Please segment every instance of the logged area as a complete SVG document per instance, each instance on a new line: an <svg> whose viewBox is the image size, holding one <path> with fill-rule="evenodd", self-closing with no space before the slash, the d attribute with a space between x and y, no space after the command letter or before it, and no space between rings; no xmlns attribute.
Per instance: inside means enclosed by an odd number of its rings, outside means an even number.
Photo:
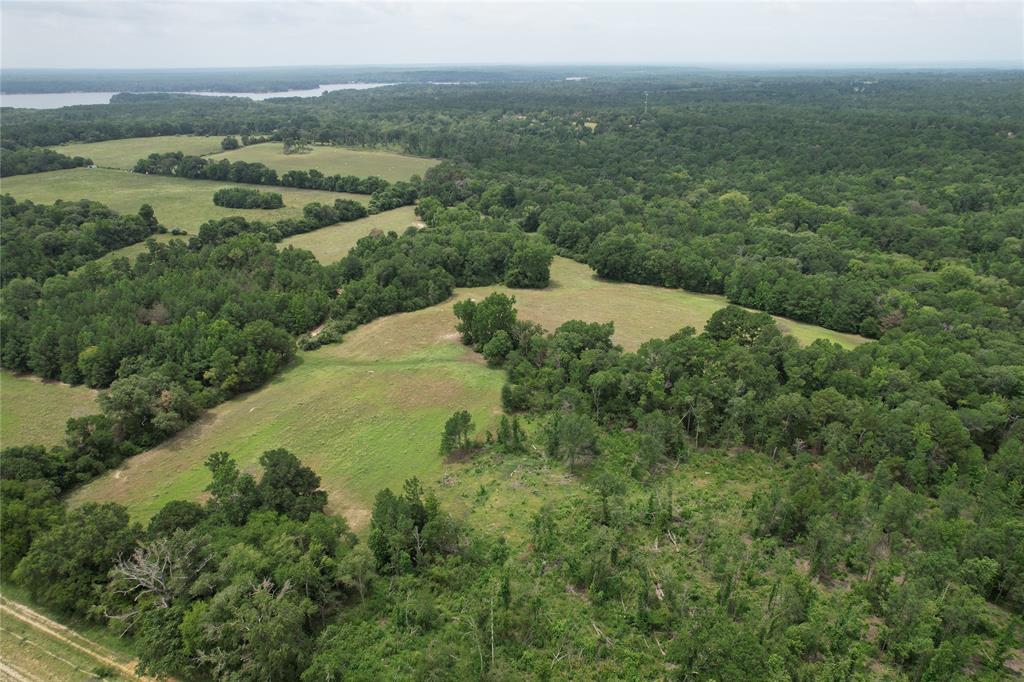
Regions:
<svg viewBox="0 0 1024 682"><path fill-rule="evenodd" d="M281 142L267 142L246 146L211 156L213 161L225 158L231 161L243 161L251 163L261 163L277 171L280 175L290 170L317 170L326 175L340 174L360 177L377 176L389 181L407 181L414 175L422 176L428 169L437 164L439 160L418 157L381 150L352 149L338 146L310 145L300 151L286 153Z"/></svg>
<svg viewBox="0 0 1024 682"><path fill-rule="evenodd" d="M74 201L84 198L100 202L120 212L133 214L143 204L151 204L159 221L168 228L179 228L191 233L208 220L238 215L253 220L269 221L302 217L304 205L313 202L333 203L339 197L364 202L367 197L341 193L289 188L275 189L283 196L285 207L271 210L227 208L213 205L212 194L223 187L242 186L234 183L139 174L123 171L98 168L94 169L73 169L5 178L3 191L22 201L29 200L40 203L58 200Z"/></svg>
<svg viewBox="0 0 1024 682"><path fill-rule="evenodd" d="M96 391L80 386L72 386L52 381L45 382L29 375L17 375L5 370L0 372L0 448L40 443L46 445L58 445L63 441L65 425L68 419L96 413L98 408Z"/></svg>

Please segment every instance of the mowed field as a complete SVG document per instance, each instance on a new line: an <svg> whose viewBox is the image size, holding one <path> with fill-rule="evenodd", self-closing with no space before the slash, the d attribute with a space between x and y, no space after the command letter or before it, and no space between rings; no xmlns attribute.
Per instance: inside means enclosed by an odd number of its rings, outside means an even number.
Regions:
<svg viewBox="0 0 1024 682"><path fill-rule="evenodd" d="M127 505L135 518L146 520L167 502L176 499L200 499L210 479L201 461L213 451L230 451L246 471L258 472L258 458L265 450L286 446L320 474L332 510L344 514L357 530L365 529L375 493L386 485L396 489L411 475L436 484L447 470L457 472L465 465L446 464L437 451L444 421L457 409L469 409L480 433L495 426L500 414L500 390L505 373L485 367L479 356L459 344L452 304L463 297L481 298L502 286L459 290L453 300L427 309L381 318L350 333L342 343L299 355L297 362L268 385L210 410L201 420L161 446L140 455L74 493L70 502L116 501ZM687 325L700 329L711 314L725 304L724 299L647 286L597 281L589 267L558 257L554 260L552 286L544 291L514 290L520 317L538 322L550 330L569 319L616 322L615 341L632 350L648 339L666 336ZM804 341L826 338L852 345L860 339L800 324L791 328Z"/></svg>
<svg viewBox="0 0 1024 682"><path fill-rule="evenodd" d="M67 419L98 413L97 391L81 386L70 386L56 382L44 382L33 376L17 375L2 369L0 373L0 447L8 447L35 444L51 446L63 443Z"/></svg>
<svg viewBox="0 0 1024 682"><path fill-rule="evenodd" d="M280 174L289 170L305 170L316 169L327 175L341 174L362 177L377 176L389 181L407 181L414 175L422 175L431 167L437 164L439 160L411 156L380 150L351 149L343 147L315 145L308 151L295 154L284 154L282 142L267 142L216 154L210 157L214 161L224 158L234 161L258 162L276 170Z"/></svg>
<svg viewBox="0 0 1024 682"><path fill-rule="evenodd" d="M180 228L193 233L207 220L237 215L270 222L286 218L301 217L304 205L314 202L331 203L342 197L366 203L368 196L278 187L261 188L282 194L286 207L272 210L224 208L213 204L212 197L215 191L225 187L240 186L233 183L187 179L130 173L117 170L80 168L4 178L3 191L12 195L18 200L31 200L38 203L51 203L57 199L74 200L85 198L102 203L121 213L136 213L142 204L148 203L154 208L157 219L168 228Z"/></svg>
<svg viewBox="0 0 1024 682"><path fill-rule="evenodd" d="M346 256L359 239L376 230L384 232L394 231L400 234L410 225L422 225L416 215L414 206L406 206L366 217L358 220L340 223L310 232L289 237L281 242L282 247L291 246L311 251L320 263L327 264L335 262Z"/></svg>
<svg viewBox="0 0 1024 682"><path fill-rule="evenodd" d="M110 632L87 626L78 626L74 629L69 628L23 602L10 598L16 595L20 600L26 596L13 585L4 585L4 596L0 598L0 680L15 682L54 681L106 679L117 680L141 680L146 679L135 674L135 661L122 650Z"/></svg>
<svg viewBox="0 0 1024 682"><path fill-rule="evenodd" d="M90 158L98 167L128 170L134 168L137 161L154 153L166 153L180 151L187 155L203 156L221 151L220 143L223 138L216 136L195 136L180 135L176 136L161 136L112 140L92 143L71 143L49 147L58 152L72 157L79 156Z"/></svg>

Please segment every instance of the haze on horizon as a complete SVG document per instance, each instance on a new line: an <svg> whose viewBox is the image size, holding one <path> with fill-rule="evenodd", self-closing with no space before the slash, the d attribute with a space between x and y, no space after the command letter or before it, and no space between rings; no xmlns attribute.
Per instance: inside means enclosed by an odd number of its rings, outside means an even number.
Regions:
<svg viewBox="0 0 1024 682"><path fill-rule="evenodd" d="M1024 3L995 0L968 2L935 0L778 2L475 2L310 2L302 0L267 2L167 2L6 0L1 4L3 68L170 68L330 65L488 64L659 64L741 66L989 66L1024 68Z"/></svg>

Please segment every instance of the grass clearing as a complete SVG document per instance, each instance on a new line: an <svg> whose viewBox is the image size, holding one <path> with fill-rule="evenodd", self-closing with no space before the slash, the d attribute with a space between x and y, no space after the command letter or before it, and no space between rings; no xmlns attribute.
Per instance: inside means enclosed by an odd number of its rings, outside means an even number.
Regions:
<svg viewBox="0 0 1024 682"><path fill-rule="evenodd" d="M383 487L399 488L405 479L415 475L428 482L437 478L445 464L436 450L444 422L456 409L470 409L479 428L493 427L503 377L500 372L487 369L456 340L445 340L423 352L395 356L385 349L370 355L362 351L374 343L343 344L300 355L298 361L267 386L211 409L201 420L161 446L128 460L125 464L76 492L71 499L72 505L88 501L116 501L127 505L134 517L145 521L171 499L199 499L210 478L201 461L209 454L221 449L233 453L241 468L256 473L260 454L269 449L286 446L317 471L330 494L329 509L344 515L357 530L366 527L374 495ZM380 328L371 323L352 336L376 337Z"/></svg>
<svg viewBox="0 0 1024 682"><path fill-rule="evenodd" d="M407 226L420 223L413 206L406 206L349 222L344 222L329 226L310 232L290 237L281 242L282 247L291 246L311 251L322 264L334 263L347 255L359 239L376 230L384 232L395 231L401 234Z"/></svg>
<svg viewBox="0 0 1024 682"><path fill-rule="evenodd" d="M411 475L427 482L442 481L446 475L462 476L467 464L446 464L437 452L443 424L456 409L469 409L479 432L494 428L500 412L500 393L504 372L485 368L479 356L460 345L451 304L462 297L480 298L502 286L459 290L455 299L427 309L381 318L350 333L342 343L299 355L297 362L264 387L211 409L201 420L161 446L128 460L125 464L74 493L70 502L114 501L127 505L134 518L145 520L173 499L200 499L210 478L201 461L211 453L222 449L232 453L244 470L258 472L258 458L265 450L285 446L320 474L332 511L343 514L358 531L366 527L374 495L386 485L396 489ZM724 299L647 286L597 281L588 267L559 257L553 267L553 287L543 291L515 290L520 317L540 322L550 331L569 318L616 322L616 341L633 350L646 339L669 335L687 324L700 328L713 311L725 305ZM532 481L559 481L560 472L531 472ZM506 518L491 519L485 515L481 522L499 527L515 525ZM521 503L515 493L507 491L505 509ZM834 333L810 327L818 337L828 338Z"/></svg>
<svg viewBox="0 0 1024 682"><path fill-rule="evenodd" d="M0 372L0 447L7 447L37 444L52 446L63 443L67 419L98 413L97 391L81 386L71 386L55 382L45 382L33 376L17 375L5 370Z"/></svg>
<svg viewBox="0 0 1024 682"><path fill-rule="evenodd" d="M138 174L115 170L78 168L4 178L3 191L11 194L18 200L31 200L38 203L51 203L58 199L73 201L84 198L100 202L121 213L136 213L142 204L148 203L154 208L157 219L168 228L181 228L194 233L201 224L211 219L239 215L251 220L271 222L282 219L300 217L304 206L312 202L333 203L335 199L346 198L366 203L368 197L361 195L277 187L269 188L283 195L285 207L280 209L231 209L213 205L212 194L220 188L239 186L235 183L187 179L164 176Z"/></svg>
<svg viewBox="0 0 1024 682"><path fill-rule="evenodd" d="M352 175L360 177L377 176L389 181L407 181L414 175L422 175L431 167L437 164L439 160L410 156L389 151L366 149L354 149L336 146L313 145L309 151L293 154L284 154L282 142L266 142L216 154L210 158L214 161L224 158L234 161L258 162L276 170L281 174L289 170L305 170L316 169L326 175Z"/></svg>
<svg viewBox="0 0 1024 682"><path fill-rule="evenodd" d="M132 169L138 160L147 157L153 153L166 153L180 151L187 155L203 156L221 151L222 136L211 136L169 135L161 136L121 139L90 143L71 143L49 147L53 150L71 157L78 156L89 158L99 167L126 170Z"/></svg>

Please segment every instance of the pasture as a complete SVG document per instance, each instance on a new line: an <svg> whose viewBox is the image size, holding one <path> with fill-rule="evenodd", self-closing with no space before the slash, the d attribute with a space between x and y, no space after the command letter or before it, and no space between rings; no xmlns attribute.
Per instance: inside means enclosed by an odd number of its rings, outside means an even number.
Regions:
<svg viewBox="0 0 1024 682"><path fill-rule="evenodd" d="M136 213L142 204L149 203L154 209L157 219L168 228L179 228L194 233L201 224L211 219L239 215L251 220L271 221L300 217L304 206L312 202L333 203L335 199L346 198L366 203L367 196L333 192L275 187L271 190L282 194L286 207L272 210L223 208L213 204L212 194L223 187L239 186L234 183L138 174L118 170L78 168L4 178L4 191L19 200L31 200L38 203L51 203L58 199L73 201L85 198L102 203L121 213Z"/></svg>
<svg viewBox="0 0 1024 682"><path fill-rule="evenodd" d="M451 303L466 297L481 298L503 286L460 289L452 300L428 309L381 318L350 333L342 343L299 355L296 363L264 387L211 409L201 420L161 446L137 456L71 495L71 502L116 501L127 505L134 517L145 521L171 499L199 499L210 479L201 461L217 450L231 451L243 468L256 473L261 452L286 446L320 474L332 511L343 514L357 530L365 529L375 493L386 485L396 489L411 475L431 483L466 472L463 464L447 464L437 453L443 423L457 409L469 409L479 432L494 428L500 412L500 390L505 373L487 368L478 356L460 344ZM565 320L616 321L616 342L631 350L647 339L666 336L689 324L700 329L713 312L725 305L725 299L654 287L597 281L589 267L558 257L552 267L553 284L546 290L514 290L520 317L536 321L551 331ZM824 337L851 345L860 339L786 321L802 342ZM546 471L537 481L562 474Z"/></svg>
<svg viewBox="0 0 1024 682"><path fill-rule="evenodd" d="M384 232L395 231L401 234L407 226L420 224L414 206L406 206L366 217L355 221L339 223L310 232L290 237L281 242L282 247L291 246L311 251L321 264L329 264L337 261L346 256L359 239L376 230Z"/></svg>
<svg viewBox="0 0 1024 682"><path fill-rule="evenodd" d="M125 170L131 170L138 160L154 153L166 153L180 151L187 155L203 156L221 151L220 143L223 138L219 136L208 136L174 135L121 139L90 143L69 143L49 148L68 156L79 156L90 158L98 167Z"/></svg>
<svg viewBox="0 0 1024 682"><path fill-rule="evenodd" d="M282 142L266 142L216 154L210 157L214 161L224 158L234 161L258 162L276 170L281 174L289 170L305 170L316 169L326 175L352 175L360 177L377 176L389 181L407 181L414 175L422 175L439 161L432 159L409 156L389 151L345 148L346 147L315 145L305 152L284 155Z"/></svg>
<svg viewBox="0 0 1024 682"><path fill-rule="evenodd" d="M45 382L33 376L17 375L3 369L0 373L0 446L5 447L39 444L53 446L63 443L67 419L98 413L97 391L81 386L71 386L55 382Z"/></svg>

